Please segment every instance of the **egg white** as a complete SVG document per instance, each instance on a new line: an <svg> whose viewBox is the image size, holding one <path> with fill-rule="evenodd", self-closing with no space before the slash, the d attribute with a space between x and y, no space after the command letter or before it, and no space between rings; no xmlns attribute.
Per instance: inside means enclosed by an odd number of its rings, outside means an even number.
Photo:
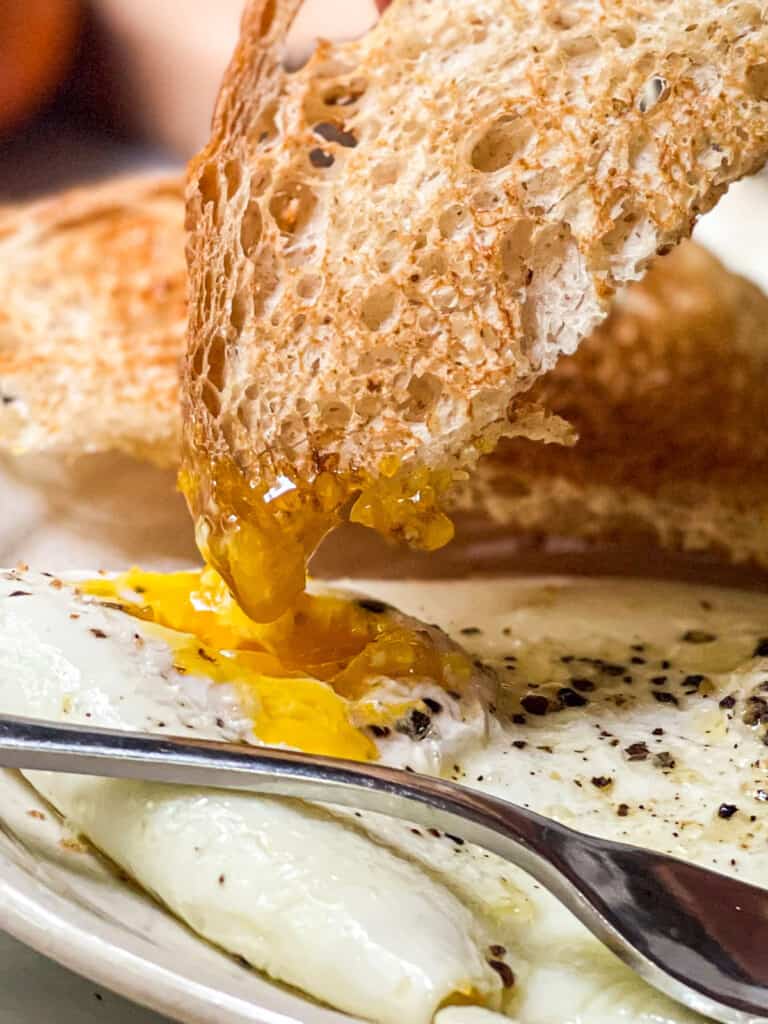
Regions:
<svg viewBox="0 0 768 1024"><path fill-rule="evenodd" d="M241 794L35 772L29 772L28 780L70 823L201 935L271 975L345 1011L383 1021L429 1021L441 1002L462 991L496 1005L501 993L500 977L488 964L487 948L496 940L489 921L470 909L440 881L384 843L372 842L353 820L304 803ZM16 570L0 576L0 711L72 723L251 742L254 732L233 688L176 672L169 632L80 595L56 578ZM466 739L477 729L484 735L484 710L478 702L470 727L458 717L448 720L447 746L456 754L456 734ZM425 742L433 757L440 744L434 733Z"/></svg>
<svg viewBox="0 0 768 1024"><path fill-rule="evenodd" d="M449 994L467 985L521 1024L687 1024L700 1019L643 984L522 871L462 842L373 815L254 797L37 774L31 780L77 827L200 933L259 967L350 1013L382 1021L428 1021ZM460 782L506 797L596 834L657 848L762 885L768 877L768 768L765 725L749 713L768 686L768 658L755 655L768 633L768 596L725 589L627 581L501 580L475 583L364 584L364 589L429 622L435 621L497 671L503 683L492 728L463 733L458 746L444 733L446 757L426 759ZM139 647L133 635L142 624L108 608L72 606L73 594L26 572L0 582L0 595L23 588L30 596L0 600L0 711L237 740L252 738L251 724L238 708L237 693L192 677L174 678L169 647L150 630ZM498 1016L489 1009L452 1007L437 1012L438 1024L470 1024ZM487 962L491 945L503 947L516 982L506 991ZM552 711L540 716L524 710L521 697L545 695ZM387 752L392 762L414 763L416 743ZM582 706L570 706L564 690L584 697ZM474 692L485 723L483 687ZM721 804L738 808L729 818L720 816ZM655 689L672 694L674 701L653 697Z"/></svg>

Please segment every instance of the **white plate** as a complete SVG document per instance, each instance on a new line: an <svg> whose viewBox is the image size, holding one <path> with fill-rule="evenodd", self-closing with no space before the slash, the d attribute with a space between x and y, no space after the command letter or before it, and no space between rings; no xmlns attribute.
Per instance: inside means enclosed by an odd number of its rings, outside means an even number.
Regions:
<svg viewBox="0 0 768 1024"><path fill-rule="evenodd" d="M103 858L75 840L58 817L18 773L0 770L0 926L21 941L75 971L135 1001L187 1024L347 1024L353 1019L308 1001L303 996L277 985L205 943L115 871Z"/></svg>

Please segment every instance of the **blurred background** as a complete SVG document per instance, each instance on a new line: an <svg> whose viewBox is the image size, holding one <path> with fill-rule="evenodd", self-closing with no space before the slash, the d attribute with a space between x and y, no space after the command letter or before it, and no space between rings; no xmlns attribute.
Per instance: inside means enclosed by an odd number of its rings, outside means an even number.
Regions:
<svg viewBox="0 0 768 1024"><path fill-rule="evenodd" d="M243 0L0 0L0 204L49 192L66 186L148 167L180 167L206 140L211 111L220 79L236 39ZM768 197L768 178L764 175L734 187L713 215L706 216L696 232L700 240L714 249L729 266L768 287L768 268L762 230ZM289 42L288 62L295 65L305 60L318 36L334 39L352 38L363 33L377 18L375 0L305 0Z"/></svg>
<svg viewBox="0 0 768 1024"><path fill-rule="evenodd" d="M222 73L234 46L244 0L73 0L0 0L0 203L148 165L180 165L205 142L212 107ZM374 0L306 0L291 36L288 57L294 65L307 57L317 37L348 38L361 34L376 18Z"/></svg>

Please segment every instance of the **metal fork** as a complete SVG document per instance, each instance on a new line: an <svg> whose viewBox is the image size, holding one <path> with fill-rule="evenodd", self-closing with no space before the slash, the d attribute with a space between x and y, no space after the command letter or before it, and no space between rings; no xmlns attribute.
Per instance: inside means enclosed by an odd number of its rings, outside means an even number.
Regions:
<svg viewBox="0 0 768 1024"><path fill-rule="evenodd" d="M0 765L11 768L50 771L238 790L352 806L453 833L518 865L554 894L594 935L651 985L696 1011L728 1024L768 1023L768 891L652 851L589 836L513 804L451 782L374 764L365 764L289 751L66 725L0 715Z"/></svg>

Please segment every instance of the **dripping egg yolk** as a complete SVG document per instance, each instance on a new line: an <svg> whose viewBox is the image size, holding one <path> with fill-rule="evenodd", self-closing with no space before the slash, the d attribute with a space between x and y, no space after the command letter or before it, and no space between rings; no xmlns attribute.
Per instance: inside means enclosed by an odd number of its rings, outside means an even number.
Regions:
<svg viewBox="0 0 768 1024"><path fill-rule="evenodd" d="M442 509L442 500L453 482L453 472L422 469L404 471L397 460L384 460L375 478L362 473L341 473L325 467L311 482L293 480L290 469L282 474L270 466L253 469L247 475L225 458L210 462L206 460L186 466L178 480L195 520L197 542L202 554L226 582L244 610L256 621L271 622L288 610L306 585L306 563L326 535L344 521L360 524L424 550L436 550L453 538L453 525Z"/></svg>
<svg viewBox="0 0 768 1024"><path fill-rule="evenodd" d="M175 669L182 674L207 677L215 683L233 685L258 739L269 744L282 744L315 753L361 760L373 760L379 755L373 738L393 729L414 710L426 711L426 706L415 691L412 699L393 703L377 699L376 686L384 679L413 685L424 681L455 688L471 677L471 662L456 649L440 650L429 632L404 625L382 602L325 594L300 593L290 609L269 625L253 622L236 602L222 577L210 566L200 570L163 574L134 569L116 578L101 577L77 585L80 591L153 625L164 627L163 638L172 645Z"/></svg>

